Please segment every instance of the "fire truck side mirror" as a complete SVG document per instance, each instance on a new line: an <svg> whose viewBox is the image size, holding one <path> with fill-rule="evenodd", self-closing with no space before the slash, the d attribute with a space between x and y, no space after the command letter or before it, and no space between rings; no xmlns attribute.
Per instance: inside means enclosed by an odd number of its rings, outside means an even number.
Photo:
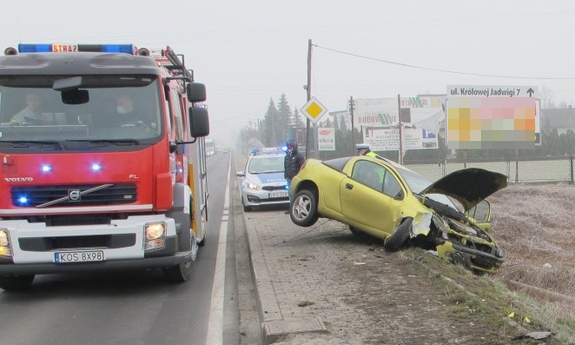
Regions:
<svg viewBox="0 0 575 345"><path fill-rule="evenodd" d="M207 98L205 85L200 83L199 83L192 82L187 84L187 97L189 101L193 103L200 102L204 102Z"/></svg>
<svg viewBox="0 0 575 345"><path fill-rule="evenodd" d="M208 136L210 132L208 110L202 107L189 107L189 118L190 130L191 136L195 138Z"/></svg>

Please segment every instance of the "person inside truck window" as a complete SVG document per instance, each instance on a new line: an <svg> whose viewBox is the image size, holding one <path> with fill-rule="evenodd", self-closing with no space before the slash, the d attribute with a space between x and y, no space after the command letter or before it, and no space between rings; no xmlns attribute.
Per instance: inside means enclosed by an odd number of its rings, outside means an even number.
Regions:
<svg viewBox="0 0 575 345"><path fill-rule="evenodd" d="M131 98L132 97L130 97L126 95L121 95L116 98L117 107L117 113L120 114L129 114L133 112L134 108L133 102Z"/></svg>
<svg viewBox="0 0 575 345"><path fill-rule="evenodd" d="M40 109L41 107L42 101L39 95L35 93L27 93L25 99L26 107L11 118L10 124L15 125L42 125L43 122Z"/></svg>
<svg viewBox="0 0 575 345"><path fill-rule="evenodd" d="M116 99L116 118L121 126L126 125L130 125L143 124L147 126L153 125L153 121L148 109L136 109L133 100L130 96L125 94L120 94Z"/></svg>

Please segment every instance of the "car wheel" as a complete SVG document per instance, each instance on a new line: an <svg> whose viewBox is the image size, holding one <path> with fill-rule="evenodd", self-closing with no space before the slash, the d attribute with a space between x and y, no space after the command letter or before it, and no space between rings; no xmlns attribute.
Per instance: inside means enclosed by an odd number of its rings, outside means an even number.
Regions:
<svg viewBox="0 0 575 345"><path fill-rule="evenodd" d="M299 226L306 227L312 226L318 220L319 216L317 212L317 194L309 190L300 190L295 196L291 206L290 207L290 217L293 223Z"/></svg>
<svg viewBox="0 0 575 345"><path fill-rule="evenodd" d="M30 287L34 279L35 275L2 275L0 278L0 288L10 291L18 290L22 290Z"/></svg>
<svg viewBox="0 0 575 345"><path fill-rule="evenodd" d="M384 244L384 248L388 251L396 251L405 243L409 236L409 233L413 219L411 218L407 218L397 227L396 227L392 234L386 238L385 237Z"/></svg>

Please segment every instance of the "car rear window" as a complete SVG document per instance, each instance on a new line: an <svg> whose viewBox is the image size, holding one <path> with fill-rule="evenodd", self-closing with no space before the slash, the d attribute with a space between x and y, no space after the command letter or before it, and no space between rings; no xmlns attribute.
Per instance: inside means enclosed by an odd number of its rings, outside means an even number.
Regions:
<svg viewBox="0 0 575 345"><path fill-rule="evenodd" d="M344 157L335 159L329 160L327 160L322 162L323 164L341 172L344 168L347 163L352 157Z"/></svg>

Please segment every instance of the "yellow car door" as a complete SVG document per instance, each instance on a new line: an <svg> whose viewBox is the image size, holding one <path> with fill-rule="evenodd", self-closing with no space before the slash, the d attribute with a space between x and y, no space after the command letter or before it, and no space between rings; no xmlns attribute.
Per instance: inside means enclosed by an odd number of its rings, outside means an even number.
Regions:
<svg viewBox="0 0 575 345"><path fill-rule="evenodd" d="M399 203L389 196L382 193L384 186L385 169L381 166L369 161L357 161L354 166L351 176L343 180L339 186L341 204L342 212L348 224L358 228L375 236L383 238L389 234L393 228L397 219L398 209Z"/></svg>

